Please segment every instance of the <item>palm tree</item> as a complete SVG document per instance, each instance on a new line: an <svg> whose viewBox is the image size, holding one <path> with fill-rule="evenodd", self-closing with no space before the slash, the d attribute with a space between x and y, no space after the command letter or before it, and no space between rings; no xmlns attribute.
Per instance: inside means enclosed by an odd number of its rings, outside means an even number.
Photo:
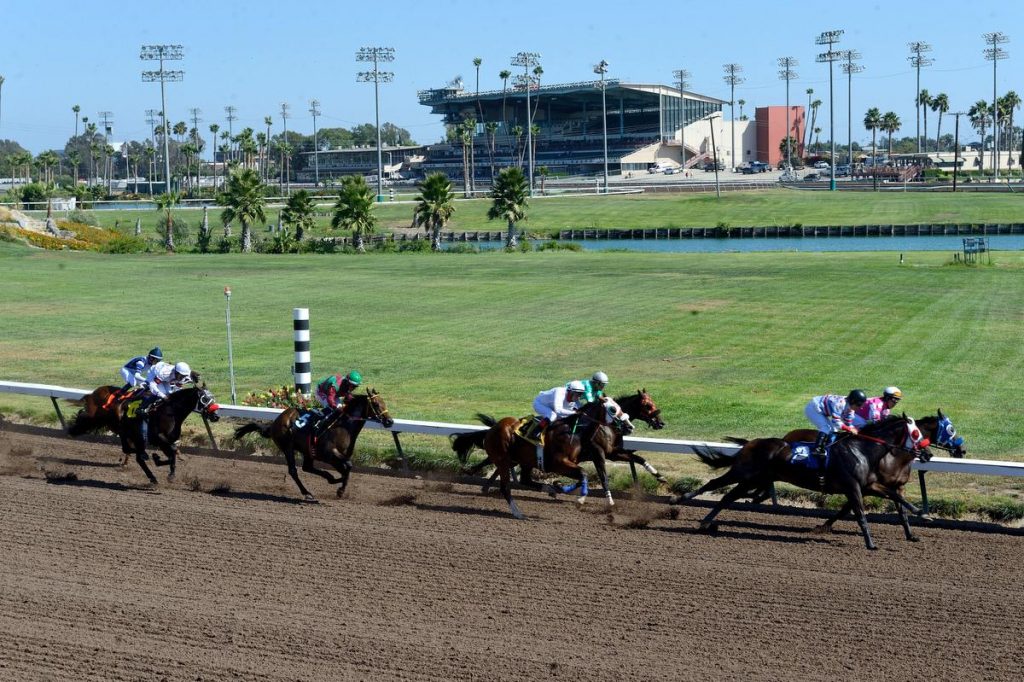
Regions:
<svg viewBox="0 0 1024 682"><path fill-rule="evenodd" d="M81 110L81 106L77 105L73 105L72 110L75 115L75 136L77 139L78 135L79 114Z"/></svg>
<svg viewBox="0 0 1024 682"><path fill-rule="evenodd" d="M174 251L173 223L172 212L173 207L180 202L180 195L176 192L169 192L157 196L154 200L158 211L164 211L166 214L166 228L164 246L169 251Z"/></svg>
<svg viewBox="0 0 1024 682"><path fill-rule="evenodd" d="M420 194L416 197L417 203L414 212L414 224L418 226L427 226L431 231L431 248L435 251L441 250L440 235L443 228L451 217L455 210L455 197L450 179L443 173L437 172L428 175L419 185Z"/></svg>
<svg viewBox="0 0 1024 682"><path fill-rule="evenodd" d="M312 230L315 225L315 203L309 193L305 190L300 190L291 196L281 214L281 219L284 224L293 227L296 241L302 241L305 231Z"/></svg>
<svg viewBox="0 0 1024 682"><path fill-rule="evenodd" d="M179 137L178 141L183 142L184 135L187 133L188 129L186 122L179 122L173 125L172 133Z"/></svg>
<svg viewBox="0 0 1024 682"><path fill-rule="evenodd" d="M1013 90L1009 91L1001 98L1000 121L1006 121L1006 132L1003 136L1007 143L1007 150L1012 154L1014 147L1014 131L1013 124L1014 110L1021 107L1022 102L1022 98ZM1012 155L1010 161L1012 166Z"/></svg>
<svg viewBox="0 0 1024 682"><path fill-rule="evenodd" d="M456 131L458 140L462 145L464 192L464 197L469 199L472 195L472 174L473 176L472 158L473 134L475 130L475 119L469 117L458 126Z"/></svg>
<svg viewBox="0 0 1024 682"><path fill-rule="evenodd" d="M948 112L949 106L948 95L945 93L938 93L931 101L931 107L933 111L938 113L938 119L936 141L936 152L941 151L941 133L942 115Z"/></svg>
<svg viewBox="0 0 1024 682"><path fill-rule="evenodd" d="M506 117L506 103L507 83L512 74L510 70L504 69L499 72L499 78L503 81L502 92L502 129L503 135L508 135L508 129Z"/></svg>
<svg viewBox="0 0 1024 682"><path fill-rule="evenodd" d="M820 144L820 133L822 129L819 127L814 127L813 132L815 137L814 142L814 147L819 154L821 153Z"/></svg>
<svg viewBox="0 0 1024 682"><path fill-rule="evenodd" d="M877 130L881 128L882 118L879 109L872 107L866 113L864 119L864 127L868 130L872 132L872 152L871 156L873 183L875 189L877 190L877 179L876 142Z"/></svg>
<svg viewBox="0 0 1024 682"><path fill-rule="evenodd" d="M476 71L476 96L479 119L483 121L482 105L479 96L479 81L480 67L482 63L482 58L475 57L472 62Z"/></svg>
<svg viewBox="0 0 1024 682"><path fill-rule="evenodd" d="M968 110L968 116L971 123L974 128L980 130L981 142L981 151L978 158L983 158L984 154L985 140L985 131L989 121L988 117L990 110L988 103L984 100L979 100Z"/></svg>
<svg viewBox="0 0 1024 682"><path fill-rule="evenodd" d="M740 113L739 120L746 120L744 117L743 112L743 108L746 103L745 99L738 99L737 102L740 108Z"/></svg>
<svg viewBox="0 0 1024 682"><path fill-rule="evenodd" d="M819 129L815 128L817 112L822 105L822 101L820 100L815 100L810 104L811 114L811 123L809 128L808 145L810 145L812 139L809 134L820 132Z"/></svg>
<svg viewBox="0 0 1024 682"><path fill-rule="evenodd" d="M521 168L515 167L510 167L500 171L493 184L491 193L492 203L487 215L488 219L502 219L506 221L508 228L506 247L510 249L516 248L518 244L516 224L525 219L529 195L528 183Z"/></svg>
<svg viewBox="0 0 1024 682"><path fill-rule="evenodd" d="M882 123L880 128L888 134L888 155L891 159L893 151L893 134L901 128L901 121L899 117L896 113L890 111L882 115Z"/></svg>
<svg viewBox="0 0 1024 682"><path fill-rule="evenodd" d="M192 161L194 158L197 150L194 144L190 142L181 145L180 150L185 159L186 170L185 175L187 179L186 183L189 188L189 195L193 194L191 183L191 173Z"/></svg>
<svg viewBox="0 0 1024 682"><path fill-rule="evenodd" d="M520 151L521 139L525 129L520 125L512 126L511 132L515 139L515 149L514 158L517 159L517 166L521 167L523 163L523 153Z"/></svg>
<svg viewBox="0 0 1024 682"><path fill-rule="evenodd" d="M271 134L272 116L265 116L264 123L266 126L266 133L265 156L263 160L264 168L264 177L265 181L269 182L269 144L271 140Z"/></svg>
<svg viewBox="0 0 1024 682"><path fill-rule="evenodd" d="M808 105L805 114L805 135L806 139L803 145L805 152L809 148L811 139L810 137L811 127L806 126L806 117L810 112L812 103L811 99L814 92L813 88L807 88L806 93L808 96Z"/></svg>
<svg viewBox="0 0 1024 682"><path fill-rule="evenodd" d="M352 232L354 244L357 252L364 253L365 249L363 241L364 235L373 233L376 228L377 219L373 212L375 193L366 183L365 179L360 174L343 178L338 200L335 205L331 223L331 227L337 229L347 229Z"/></svg>
<svg viewBox="0 0 1024 682"><path fill-rule="evenodd" d="M488 136L488 148L490 164L490 177L492 181L495 175L495 169L494 158L496 142L496 133L498 129L498 125L497 122L491 121L485 124L485 129Z"/></svg>
<svg viewBox="0 0 1024 682"><path fill-rule="evenodd" d="M79 177L79 167L81 156L77 150L69 152L68 157L69 162L73 165L73 175L74 185L77 186Z"/></svg>
<svg viewBox="0 0 1024 682"><path fill-rule="evenodd" d="M918 95L917 100L917 104L922 108L924 119L924 127L923 150L927 154L928 139L927 130L927 112L932 103L932 99L927 89L922 89Z"/></svg>
<svg viewBox="0 0 1024 682"><path fill-rule="evenodd" d="M220 215L225 227L237 219L242 224L241 248L243 252L251 252L252 246L251 224L266 222L265 207L264 186L256 172L250 168L237 168L230 173L223 196L226 207Z"/></svg>
<svg viewBox="0 0 1024 682"><path fill-rule="evenodd" d="M147 170L147 176L149 187L149 194L152 198L153 194L152 184L155 173L155 165L154 163L156 155L156 149L149 143L145 149L145 153L148 161ZM77 174L76 176L76 184L77 182Z"/></svg>

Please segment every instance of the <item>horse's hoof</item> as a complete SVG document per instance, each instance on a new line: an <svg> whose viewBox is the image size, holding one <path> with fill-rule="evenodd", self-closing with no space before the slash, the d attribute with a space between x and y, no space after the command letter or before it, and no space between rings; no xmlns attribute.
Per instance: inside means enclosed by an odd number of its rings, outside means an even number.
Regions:
<svg viewBox="0 0 1024 682"><path fill-rule="evenodd" d="M913 542L919 542L920 538L916 535L912 535L907 538L908 541Z"/></svg>
<svg viewBox="0 0 1024 682"><path fill-rule="evenodd" d="M878 547L873 544L871 544L866 546L866 550L867 549L871 551L877 551Z"/></svg>
<svg viewBox="0 0 1024 682"><path fill-rule="evenodd" d="M674 494L669 496L668 503L671 506L679 505L682 501L682 496Z"/></svg>
<svg viewBox="0 0 1024 682"><path fill-rule="evenodd" d="M934 522L934 518L927 514L921 514L917 517L920 522L924 523L929 524Z"/></svg>
<svg viewBox="0 0 1024 682"><path fill-rule="evenodd" d="M825 524L819 524L812 529L812 533L823 535L832 533L832 528Z"/></svg>
<svg viewBox="0 0 1024 682"><path fill-rule="evenodd" d="M585 503L587 498L583 496L582 496L577 499L577 503L580 507L581 506Z"/></svg>
<svg viewBox="0 0 1024 682"><path fill-rule="evenodd" d="M702 522L699 527L699 531L710 534L717 532L718 528L718 524L715 522Z"/></svg>
<svg viewBox="0 0 1024 682"><path fill-rule="evenodd" d="M317 504L319 503L317 499L312 495L308 494L304 496L304 501L311 504Z"/></svg>
<svg viewBox="0 0 1024 682"><path fill-rule="evenodd" d="M336 497L338 498L342 498L345 494L347 489L343 488L337 488L336 491Z"/></svg>
<svg viewBox="0 0 1024 682"><path fill-rule="evenodd" d="M559 494L559 490L553 486L548 485L546 491L548 495L552 498L557 498L558 494Z"/></svg>
<svg viewBox="0 0 1024 682"><path fill-rule="evenodd" d="M173 482L176 478L176 474L172 472L168 476L167 480L169 481L167 482Z"/></svg>

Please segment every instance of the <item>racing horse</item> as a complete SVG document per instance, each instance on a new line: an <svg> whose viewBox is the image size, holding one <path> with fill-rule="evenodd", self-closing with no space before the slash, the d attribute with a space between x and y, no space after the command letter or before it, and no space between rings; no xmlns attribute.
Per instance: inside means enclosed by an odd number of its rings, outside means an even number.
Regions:
<svg viewBox="0 0 1024 682"><path fill-rule="evenodd" d="M304 414L294 408L285 409L270 425L266 426L251 422L236 429L233 436L237 439L249 433L257 432L263 437L273 440L286 458L288 473L299 489L306 501L316 503L316 499L301 482L296 465L296 450L302 455L302 471L320 476L332 484L341 483L335 492L338 498L345 493L352 467L351 461L357 437L368 420L379 422L384 428L390 428L394 423L380 394L375 389L368 389L366 394L355 394L346 402L343 413L327 417L329 421L319 437L315 437L312 432L314 426L309 420L309 413ZM326 462L340 473L337 477L326 471L315 466L315 460Z"/></svg>
<svg viewBox="0 0 1024 682"><path fill-rule="evenodd" d="M147 415L140 414L138 409L142 401L141 396L118 405L119 418L117 429L125 459L133 453L137 462L151 483L156 484L157 480L145 461L147 457L146 444L158 447L168 459L164 460L154 452L153 461L156 466L170 466L168 481L173 481L176 473L177 445L183 422L191 413L195 412L214 422L219 420L218 408L213 395L204 384L193 383L172 393L166 398L152 406Z"/></svg>
<svg viewBox="0 0 1024 682"><path fill-rule="evenodd" d="M818 529L829 532L834 522L853 511L868 550L877 550L869 530L863 500L865 494L888 498L895 502L908 541L918 540L910 529L900 491L909 476L910 465L918 456L930 458L929 440L925 438L915 422L904 414L867 425L857 434L839 438L830 446L824 492L845 494L848 499L841 509ZM692 492L671 497L668 503L673 504L692 499L704 493L730 485L734 485L701 521L700 530L710 531L715 529L714 519L722 510L738 499L765 491L773 482L781 480L810 490L819 490L817 471L793 463L794 457L790 442L776 438L749 440L735 456L710 448L697 448L697 453L703 462L713 468L729 467L729 471Z"/></svg>
<svg viewBox="0 0 1024 682"><path fill-rule="evenodd" d="M500 481L500 489L515 519L525 519L511 495L511 478L513 466L520 466L520 484L534 490L544 490L553 496L560 492L568 493L580 488L579 504L584 503L589 492L588 476L579 466L579 456L586 446L601 454L615 448L616 434L606 424L607 414L603 403L596 401L587 404L575 414L551 423L544 432L544 447L539 457L535 445L517 433L521 418L507 417L498 420L483 414L476 415L479 421L489 427L486 431L457 434L452 438L452 447L463 462L472 447L479 445L487 452L487 460L495 465ZM576 483L563 487L544 485L533 480L533 471L540 463L544 472L572 479ZM594 457L595 468L605 490L609 505L613 504L608 485L604 454Z"/></svg>
<svg viewBox="0 0 1024 682"><path fill-rule="evenodd" d="M99 387L80 400L83 405L69 425L67 432L69 436L74 437L90 432L104 429L116 434L118 430L119 415L117 405L127 394L120 387L109 385Z"/></svg>

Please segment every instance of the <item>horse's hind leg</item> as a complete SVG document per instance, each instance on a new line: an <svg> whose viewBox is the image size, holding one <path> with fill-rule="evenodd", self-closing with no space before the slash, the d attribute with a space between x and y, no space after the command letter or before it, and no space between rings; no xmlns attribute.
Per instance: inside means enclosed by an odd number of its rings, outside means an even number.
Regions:
<svg viewBox="0 0 1024 682"><path fill-rule="evenodd" d="M919 541L919 537L912 532L904 505L900 502L906 502L899 493L894 491L891 499L895 502L900 521L905 533L906 540L913 542Z"/></svg>
<svg viewBox="0 0 1024 682"><path fill-rule="evenodd" d="M594 458L593 462L597 474L602 486L607 505L612 508L615 504L610 487L607 472L606 460L603 456L599 455Z"/></svg>
<svg viewBox="0 0 1024 682"><path fill-rule="evenodd" d="M719 489L728 485L737 484L741 482L742 478L735 468L732 468L724 474L709 481L696 490L683 494L670 496L668 503L674 505L693 499L707 492Z"/></svg>
<svg viewBox="0 0 1024 682"><path fill-rule="evenodd" d="M299 478L296 464L294 446L289 444L283 451L286 459L289 476L293 479L306 501L315 503L317 500L305 487Z"/></svg>
<svg viewBox="0 0 1024 682"><path fill-rule="evenodd" d="M862 533L866 548L870 550L877 550L868 526L861 487L859 482L850 478L845 483L847 497Z"/></svg>
<svg viewBox="0 0 1024 682"><path fill-rule="evenodd" d="M144 448L137 448L135 456L136 461L147 477L150 483L155 484L157 483L157 479L146 463L146 458L147 456Z"/></svg>
<svg viewBox="0 0 1024 682"><path fill-rule="evenodd" d="M824 533L830 533L835 522L842 519L852 511L854 505L848 499L847 501L840 510L831 516L824 522L815 528L815 532Z"/></svg>
<svg viewBox="0 0 1024 682"><path fill-rule="evenodd" d="M660 484L668 484L668 480L652 465L644 458L634 453L636 452L625 450L624 453L628 455L627 461L640 466L653 476Z"/></svg>
<svg viewBox="0 0 1024 682"><path fill-rule="evenodd" d="M742 485L737 485L725 495L723 497L702 520L699 527L703 531L712 531L716 528L717 524L713 523L713 519L723 510L733 502L750 493L748 486Z"/></svg>
<svg viewBox="0 0 1024 682"><path fill-rule="evenodd" d="M501 481L500 486L501 491L509 507L511 513L516 519L521 520L525 518L512 497L511 490L511 479L510 466L507 464L498 464L499 473Z"/></svg>

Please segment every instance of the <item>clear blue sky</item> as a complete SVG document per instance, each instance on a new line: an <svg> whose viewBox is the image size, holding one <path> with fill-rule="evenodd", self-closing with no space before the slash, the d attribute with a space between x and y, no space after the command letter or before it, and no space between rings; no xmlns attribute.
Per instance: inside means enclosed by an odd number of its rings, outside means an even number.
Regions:
<svg viewBox="0 0 1024 682"><path fill-rule="evenodd" d="M247 125L261 130L263 117L271 114L278 132L281 101L291 105L289 129L312 133L309 99L321 100L321 127L350 126L373 121L373 84L356 82L356 49L376 45L395 47L394 83L382 86L381 117L409 130L418 143L432 143L444 136L439 120L417 101L416 93L462 75L469 90L475 88L473 57L481 57L480 89L501 89L498 73L518 50L541 52L545 84L591 79L594 62L609 61L609 75L626 81L671 83L674 68L691 71L691 90L728 100L729 92L721 77L724 62L741 63L746 81L735 92L749 107L785 103L784 85L777 77L776 57L791 56L800 60L791 103L805 105L808 86L822 99L823 141L828 131L828 67L814 62L821 49L813 40L822 30L845 29L839 49L858 49L864 69L853 81L854 140L870 140L858 122L871 105L898 113L904 123L899 135L915 135L915 75L908 62L907 41L924 40L933 46L934 65L922 70L922 89L949 94L952 110L965 110L978 99L992 99L992 68L983 56L982 33L999 30L1009 35L1008 60L1000 62L998 91L1024 91L1024 2L966 4L944 0L861 3L755 2L634 2L526 0L498 3L463 0L303 3L180 0L166 5L167 19L158 19L157 4L139 2L86 3L57 0L49 3L13 2L3 4L4 41L0 48L0 75L4 76L0 138L15 139L33 152L62 147L74 130L74 103L93 121L100 110L113 112L115 140L146 137L145 109L160 109L159 84L141 82L140 72L153 66L139 59L139 46L148 43L181 43L186 58L170 67L185 70L184 82L167 85L171 121L186 120L191 106L202 109L202 131L215 122L225 128L224 106L237 106L236 131ZM846 81L836 68L836 140L846 140ZM952 120L945 120L942 132L952 132ZM935 118L929 115L929 132L934 136Z"/></svg>

